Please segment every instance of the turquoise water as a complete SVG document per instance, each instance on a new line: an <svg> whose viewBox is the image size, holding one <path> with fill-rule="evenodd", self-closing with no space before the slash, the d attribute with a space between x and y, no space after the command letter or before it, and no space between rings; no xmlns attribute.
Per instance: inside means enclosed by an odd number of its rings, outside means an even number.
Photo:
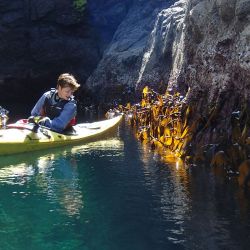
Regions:
<svg viewBox="0 0 250 250"><path fill-rule="evenodd" d="M0 157L0 249L7 250L15 249L50 250L151 250L184 249L248 249L248 243L250 239L250 204L248 196L238 189L235 180L224 179L215 176L206 168L199 166L188 169L175 165L168 165L161 161L160 157L150 151L148 147L137 142L129 128L122 124L119 128L99 141L88 143L84 145L5 157Z"/></svg>

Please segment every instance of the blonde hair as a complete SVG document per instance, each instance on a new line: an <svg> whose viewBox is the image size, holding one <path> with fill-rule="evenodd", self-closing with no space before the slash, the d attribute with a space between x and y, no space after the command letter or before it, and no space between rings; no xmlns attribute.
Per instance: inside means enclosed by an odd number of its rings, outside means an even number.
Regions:
<svg viewBox="0 0 250 250"><path fill-rule="evenodd" d="M64 87L69 87L73 89L75 91L80 87L80 83L79 85L78 83L74 76L68 73L65 73L61 74L58 78L57 82L57 86L59 86L63 88Z"/></svg>

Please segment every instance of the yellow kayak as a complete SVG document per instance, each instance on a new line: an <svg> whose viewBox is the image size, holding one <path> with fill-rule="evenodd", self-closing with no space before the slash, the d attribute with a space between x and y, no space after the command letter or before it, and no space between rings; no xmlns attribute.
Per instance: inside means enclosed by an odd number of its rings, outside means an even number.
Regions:
<svg viewBox="0 0 250 250"><path fill-rule="evenodd" d="M40 126L34 129L35 124L29 123L18 122L8 125L6 129L0 129L0 155L9 155L11 154L27 152L56 147L69 145L72 144L76 144L92 140L102 134L106 132L118 124L122 118L122 114L113 118L101 121L90 123L81 123L74 126L74 134L70 135L61 134L50 130L45 127Z"/></svg>

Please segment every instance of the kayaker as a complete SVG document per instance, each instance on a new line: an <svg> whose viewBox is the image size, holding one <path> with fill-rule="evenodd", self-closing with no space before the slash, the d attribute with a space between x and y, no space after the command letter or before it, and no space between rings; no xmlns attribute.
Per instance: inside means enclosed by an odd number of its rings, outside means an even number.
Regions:
<svg viewBox="0 0 250 250"><path fill-rule="evenodd" d="M43 118L38 119L38 123L43 126L45 126L56 132L62 132L65 130L67 130L75 124L75 120L77 108L77 105L75 100L73 94L80 86L74 76L68 73L64 73L59 76L57 81L57 85L56 89L52 89L48 91L43 94L35 105L31 112L31 116L29 119L30 121L34 117L40 116Z"/></svg>

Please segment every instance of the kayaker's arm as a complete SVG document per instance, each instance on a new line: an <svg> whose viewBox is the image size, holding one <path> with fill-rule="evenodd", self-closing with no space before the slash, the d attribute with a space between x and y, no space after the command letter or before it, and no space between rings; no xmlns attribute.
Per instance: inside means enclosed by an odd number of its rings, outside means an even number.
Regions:
<svg viewBox="0 0 250 250"><path fill-rule="evenodd" d="M40 116L44 115L42 113L43 107L47 94L47 92L43 94L37 102L33 108L31 112L31 116Z"/></svg>
<svg viewBox="0 0 250 250"><path fill-rule="evenodd" d="M74 102L68 102L64 107L60 115L57 117L51 120L49 119L47 119L43 125L53 130L58 132L62 132L66 127L74 116L76 115L77 107L76 103Z"/></svg>

